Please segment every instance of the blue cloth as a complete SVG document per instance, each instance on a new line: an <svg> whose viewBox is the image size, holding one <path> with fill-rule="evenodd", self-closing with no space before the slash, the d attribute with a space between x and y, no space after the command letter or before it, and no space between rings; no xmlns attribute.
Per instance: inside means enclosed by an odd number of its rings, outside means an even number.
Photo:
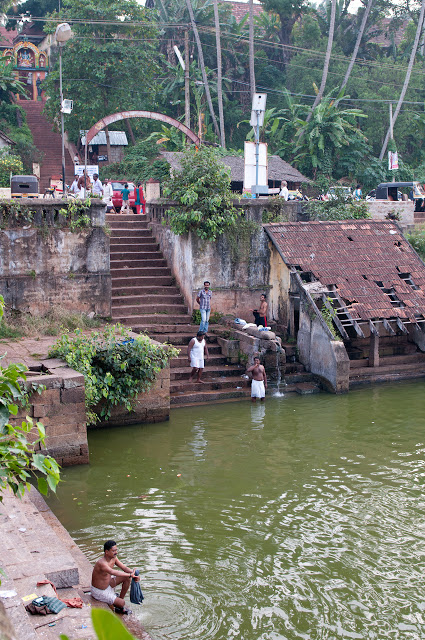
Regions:
<svg viewBox="0 0 425 640"><path fill-rule="evenodd" d="M130 602L133 604L142 604L144 597L140 586L140 582L136 581L133 577L131 584L130 591ZM139 574L139 569L135 569L135 575L138 576Z"/></svg>

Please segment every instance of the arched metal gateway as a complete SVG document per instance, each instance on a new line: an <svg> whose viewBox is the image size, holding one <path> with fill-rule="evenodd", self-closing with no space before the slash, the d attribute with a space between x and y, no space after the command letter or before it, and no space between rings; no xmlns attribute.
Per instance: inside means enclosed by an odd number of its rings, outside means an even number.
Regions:
<svg viewBox="0 0 425 640"><path fill-rule="evenodd" d="M146 111L124 111L106 116L92 126L85 137L85 169L87 166L87 154L88 146L97 133L114 122L131 118L144 118L156 120L163 122L175 127L184 133L195 145L199 146L201 142L198 136L191 130L183 124L173 118L161 113Z"/></svg>

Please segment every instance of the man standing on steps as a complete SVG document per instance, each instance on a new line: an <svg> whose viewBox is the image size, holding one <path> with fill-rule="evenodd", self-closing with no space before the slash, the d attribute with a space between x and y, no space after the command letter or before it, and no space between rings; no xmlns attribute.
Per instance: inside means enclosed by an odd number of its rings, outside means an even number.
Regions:
<svg viewBox="0 0 425 640"><path fill-rule="evenodd" d="M201 321L199 331L206 334L208 332L210 312L211 312L211 303L212 293L209 288L210 286L210 282L205 280L204 285L204 289L200 290L196 299L197 303L200 305Z"/></svg>
<svg viewBox="0 0 425 640"><path fill-rule="evenodd" d="M189 362L192 369L189 379L190 383L194 381L196 374L197 376L196 383L202 383L201 376L205 365L204 360L209 358L209 354L205 339L205 333L202 331L198 331L197 336L191 339L188 346L187 353Z"/></svg>

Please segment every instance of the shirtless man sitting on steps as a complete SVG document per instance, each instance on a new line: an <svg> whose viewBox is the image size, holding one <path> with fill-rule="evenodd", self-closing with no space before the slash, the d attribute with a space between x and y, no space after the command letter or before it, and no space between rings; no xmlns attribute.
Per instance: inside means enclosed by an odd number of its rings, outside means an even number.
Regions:
<svg viewBox="0 0 425 640"><path fill-rule="evenodd" d="M134 575L134 570L127 567L117 559L118 552L116 542L111 540L105 542L104 547L104 556L97 561L93 569L92 577L91 592L92 597L101 602L108 604L111 609L120 614L131 614L130 610L125 608L125 603L124 598L131 584L131 578L135 578L137 582L141 578ZM120 597L116 596L114 589L121 584ZM116 569L117 566L120 570Z"/></svg>

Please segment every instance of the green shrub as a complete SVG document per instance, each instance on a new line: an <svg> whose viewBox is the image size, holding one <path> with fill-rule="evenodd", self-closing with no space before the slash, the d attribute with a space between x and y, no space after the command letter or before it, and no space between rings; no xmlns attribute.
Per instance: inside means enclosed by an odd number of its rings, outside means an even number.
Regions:
<svg viewBox="0 0 425 640"><path fill-rule="evenodd" d="M192 146L185 151L182 158L182 170L173 174L165 185L163 190L164 196L176 201L179 206L167 211L168 221L171 230L177 235L181 235L191 231L203 239L209 241L213 241L236 223L239 213L233 205L233 195L230 188L230 177L229 170L222 162L213 148L202 147L198 150Z"/></svg>
<svg viewBox="0 0 425 640"><path fill-rule="evenodd" d="M356 201L347 198L337 192L336 197L326 201L311 201L305 204L305 210L309 215L311 220L317 220L328 221L352 219L360 219L371 218L367 201Z"/></svg>
<svg viewBox="0 0 425 640"><path fill-rule="evenodd" d="M63 358L69 366L83 374L85 378L85 388L86 406L88 422L92 424L100 420L106 421L110 418L112 407L123 404L129 412L133 410L132 400L141 392L147 391L153 384L158 374L168 363L170 359L178 355L178 350L168 345L155 345L145 334L133 339L126 328L119 324L106 326L102 331L97 331L90 334L84 334L78 328L72 336L67 329L49 352L50 356Z"/></svg>
<svg viewBox="0 0 425 640"><path fill-rule="evenodd" d="M419 226L412 231L406 234L406 238L408 241L423 260L425 260L425 226Z"/></svg>
<svg viewBox="0 0 425 640"><path fill-rule="evenodd" d="M195 324L200 324L201 322L201 314L199 309L194 309L192 312L192 322Z"/></svg>
<svg viewBox="0 0 425 640"><path fill-rule="evenodd" d="M19 157L8 152L9 151L5 148L0 150L0 187L6 188L10 187L10 173L17 175L23 174L23 163Z"/></svg>

